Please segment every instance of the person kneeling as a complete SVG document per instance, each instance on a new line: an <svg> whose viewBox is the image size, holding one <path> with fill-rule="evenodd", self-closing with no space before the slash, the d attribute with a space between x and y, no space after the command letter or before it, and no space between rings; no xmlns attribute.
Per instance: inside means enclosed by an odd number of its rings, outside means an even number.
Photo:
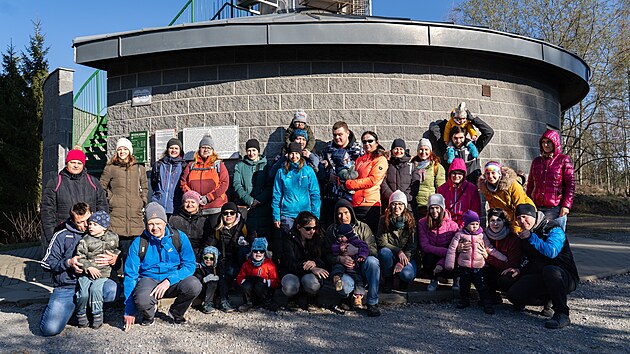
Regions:
<svg viewBox="0 0 630 354"><path fill-rule="evenodd" d="M255 238L252 244L251 256L244 262L237 277L237 282L241 287L244 304L239 307L239 312L245 312L251 309L255 303L261 303L268 310L273 311L277 311L277 305L273 299L274 290L278 288L279 282L276 267L268 253L268 241L264 238Z"/></svg>

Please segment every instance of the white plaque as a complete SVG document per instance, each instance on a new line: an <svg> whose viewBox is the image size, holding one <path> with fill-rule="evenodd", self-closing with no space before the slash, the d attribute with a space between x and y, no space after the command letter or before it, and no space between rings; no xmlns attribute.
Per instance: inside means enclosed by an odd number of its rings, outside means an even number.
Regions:
<svg viewBox="0 0 630 354"><path fill-rule="evenodd" d="M167 147L166 145L171 138L176 138L177 136L176 129L164 129L155 131L154 146L155 157L153 161L157 161L161 158L163 153Z"/></svg>
<svg viewBox="0 0 630 354"><path fill-rule="evenodd" d="M132 89L132 104L131 102L132 107L138 106L149 105L152 103L152 87L140 87Z"/></svg>
<svg viewBox="0 0 630 354"><path fill-rule="evenodd" d="M198 150L200 139L206 135L210 135L215 143L213 147L221 159L237 159L240 157L239 152L239 135L238 126L234 125L232 126L196 127L192 128L183 128L182 135L186 161L187 160L193 160L194 152Z"/></svg>

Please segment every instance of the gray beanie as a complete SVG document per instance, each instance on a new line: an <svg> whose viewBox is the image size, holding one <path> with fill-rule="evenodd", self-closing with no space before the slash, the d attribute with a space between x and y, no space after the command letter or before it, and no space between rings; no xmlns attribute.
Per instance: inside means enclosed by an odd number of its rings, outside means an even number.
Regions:
<svg viewBox="0 0 630 354"><path fill-rule="evenodd" d="M445 204L444 197L440 194L433 194L429 196L428 200L427 207L432 207L430 206L436 205L440 206L444 211L446 209Z"/></svg>
<svg viewBox="0 0 630 354"><path fill-rule="evenodd" d="M307 114L303 109L299 109L294 113L294 117L292 121L293 122L302 122L306 124L308 115Z"/></svg>
<svg viewBox="0 0 630 354"><path fill-rule="evenodd" d="M151 202L146 205L145 210L145 218L144 216L145 225L149 220L153 219L158 218L162 220L166 223L167 221L167 216L165 210L163 206L156 202Z"/></svg>
<svg viewBox="0 0 630 354"><path fill-rule="evenodd" d="M199 144L199 148L201 148L203 146L207 146L214 147L214 142L211 136L210 135L206 135L200 140Z"/></svg>
<svg viewBox="0 0 630 354"><path fill-rule="evenodd" d="M389 205L390 205L394 202L400 202L404 204L406 209L408 206L407 196L402 191L398 190L397 190L396 191L392 193L389 199Z"/></svg>
<svg viewBox="0 0 630 354"><path fill-rule="evenodd" d="M432 145L429 139L425 138L422 138L419 142L417 150L420 150L421 147L425 146L432 150Z"/></svg>

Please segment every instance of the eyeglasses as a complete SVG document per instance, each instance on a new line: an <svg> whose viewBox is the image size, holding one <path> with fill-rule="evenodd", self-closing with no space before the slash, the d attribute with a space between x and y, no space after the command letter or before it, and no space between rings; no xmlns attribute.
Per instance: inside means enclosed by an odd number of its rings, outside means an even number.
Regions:
<svg viewBox="0 0 630 354"><path fill-rule="evenodd" d="M362 142L364 145L367 144L371 144L375 142L375 139L365 139L367 140L362 140Z"/></svg>
<svg viewBox="0 0 630 354"><path fill-rule="evenodd" d="M202 150L212 150L213 148L209 146L203 146L198 149Z"/></svg>
<svg viewBox="0 0 630 354"><path fill-rule="evenodd" d="M232 216L236 215L236 212L234 211L226 211L221 214L224 216Z"/></svg>
<svg viewBox="0 0 630 354"><path fill-rule="evenodd" d="M215 259L213 255L204 255L203 258L203 260L210 260L214 261L214 259Z"/></svg>
<svg viewBox="0 0 630 354"><path fill-rule="evenodd" d="M266 252L263 250L252 250L252 253L263 254Z"/></svg>
<svg viewBox="0 0 630 354"><path fill-rule="evenodd" d="M302 229L303 229L308 232L309 232L316 229L318 227L316 226L303 226Z"/></svg>

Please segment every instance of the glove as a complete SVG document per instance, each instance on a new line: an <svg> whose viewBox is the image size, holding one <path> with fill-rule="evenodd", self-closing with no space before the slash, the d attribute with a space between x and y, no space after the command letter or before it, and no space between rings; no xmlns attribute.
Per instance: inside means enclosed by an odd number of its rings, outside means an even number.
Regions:
<svg viewBox="0 0 630 354"><path fill-rule="evenodd" d="M467 120L468 120L472 121L474 118L474 117L471 112L467 109L466 110L467 116Z"/></svg>
<svg viewBox="0 0 630 354"><path fill-rule="evenodd" d="M478 149L477 148L475 144L471 141L470 141L467 146L468 151L469 151L473 158L477 158L479 155Z"/></svg>
<svg viewBox="0 0 630 354"><path fill-rule="evenodd" d="M206 205L208 202L208 198L204 195L205 196L201 196L200 201L201 201L201 205Z"/></svg>
<svg viewBox="0 0 630 354"><path fill-rule="evenodd" d="M207 283L211 281L218 281L219 279L220 278L216 275L214 274L210 274L203 278L203 283Z"/></svg>
<svg viewBox="0 0 630 354"><path fill-rule="evenodd" d="M271 281L272 280L268 279L264 282L266 282L268 288L269 287L271 286Z"/></svg>
<svg viewBox="0 0 630 354"><path fill-rule="evenodd" d="M447 147L447 163L450 164L452 163L455 157L454 147Z"/></svg>
<svg viewBox="0 0 630 354"><path fill-rule="evenodd" d="M239 246L247 246L249 243L245 240L244 236L241 236L239 237L237 242Z"/></svg>

